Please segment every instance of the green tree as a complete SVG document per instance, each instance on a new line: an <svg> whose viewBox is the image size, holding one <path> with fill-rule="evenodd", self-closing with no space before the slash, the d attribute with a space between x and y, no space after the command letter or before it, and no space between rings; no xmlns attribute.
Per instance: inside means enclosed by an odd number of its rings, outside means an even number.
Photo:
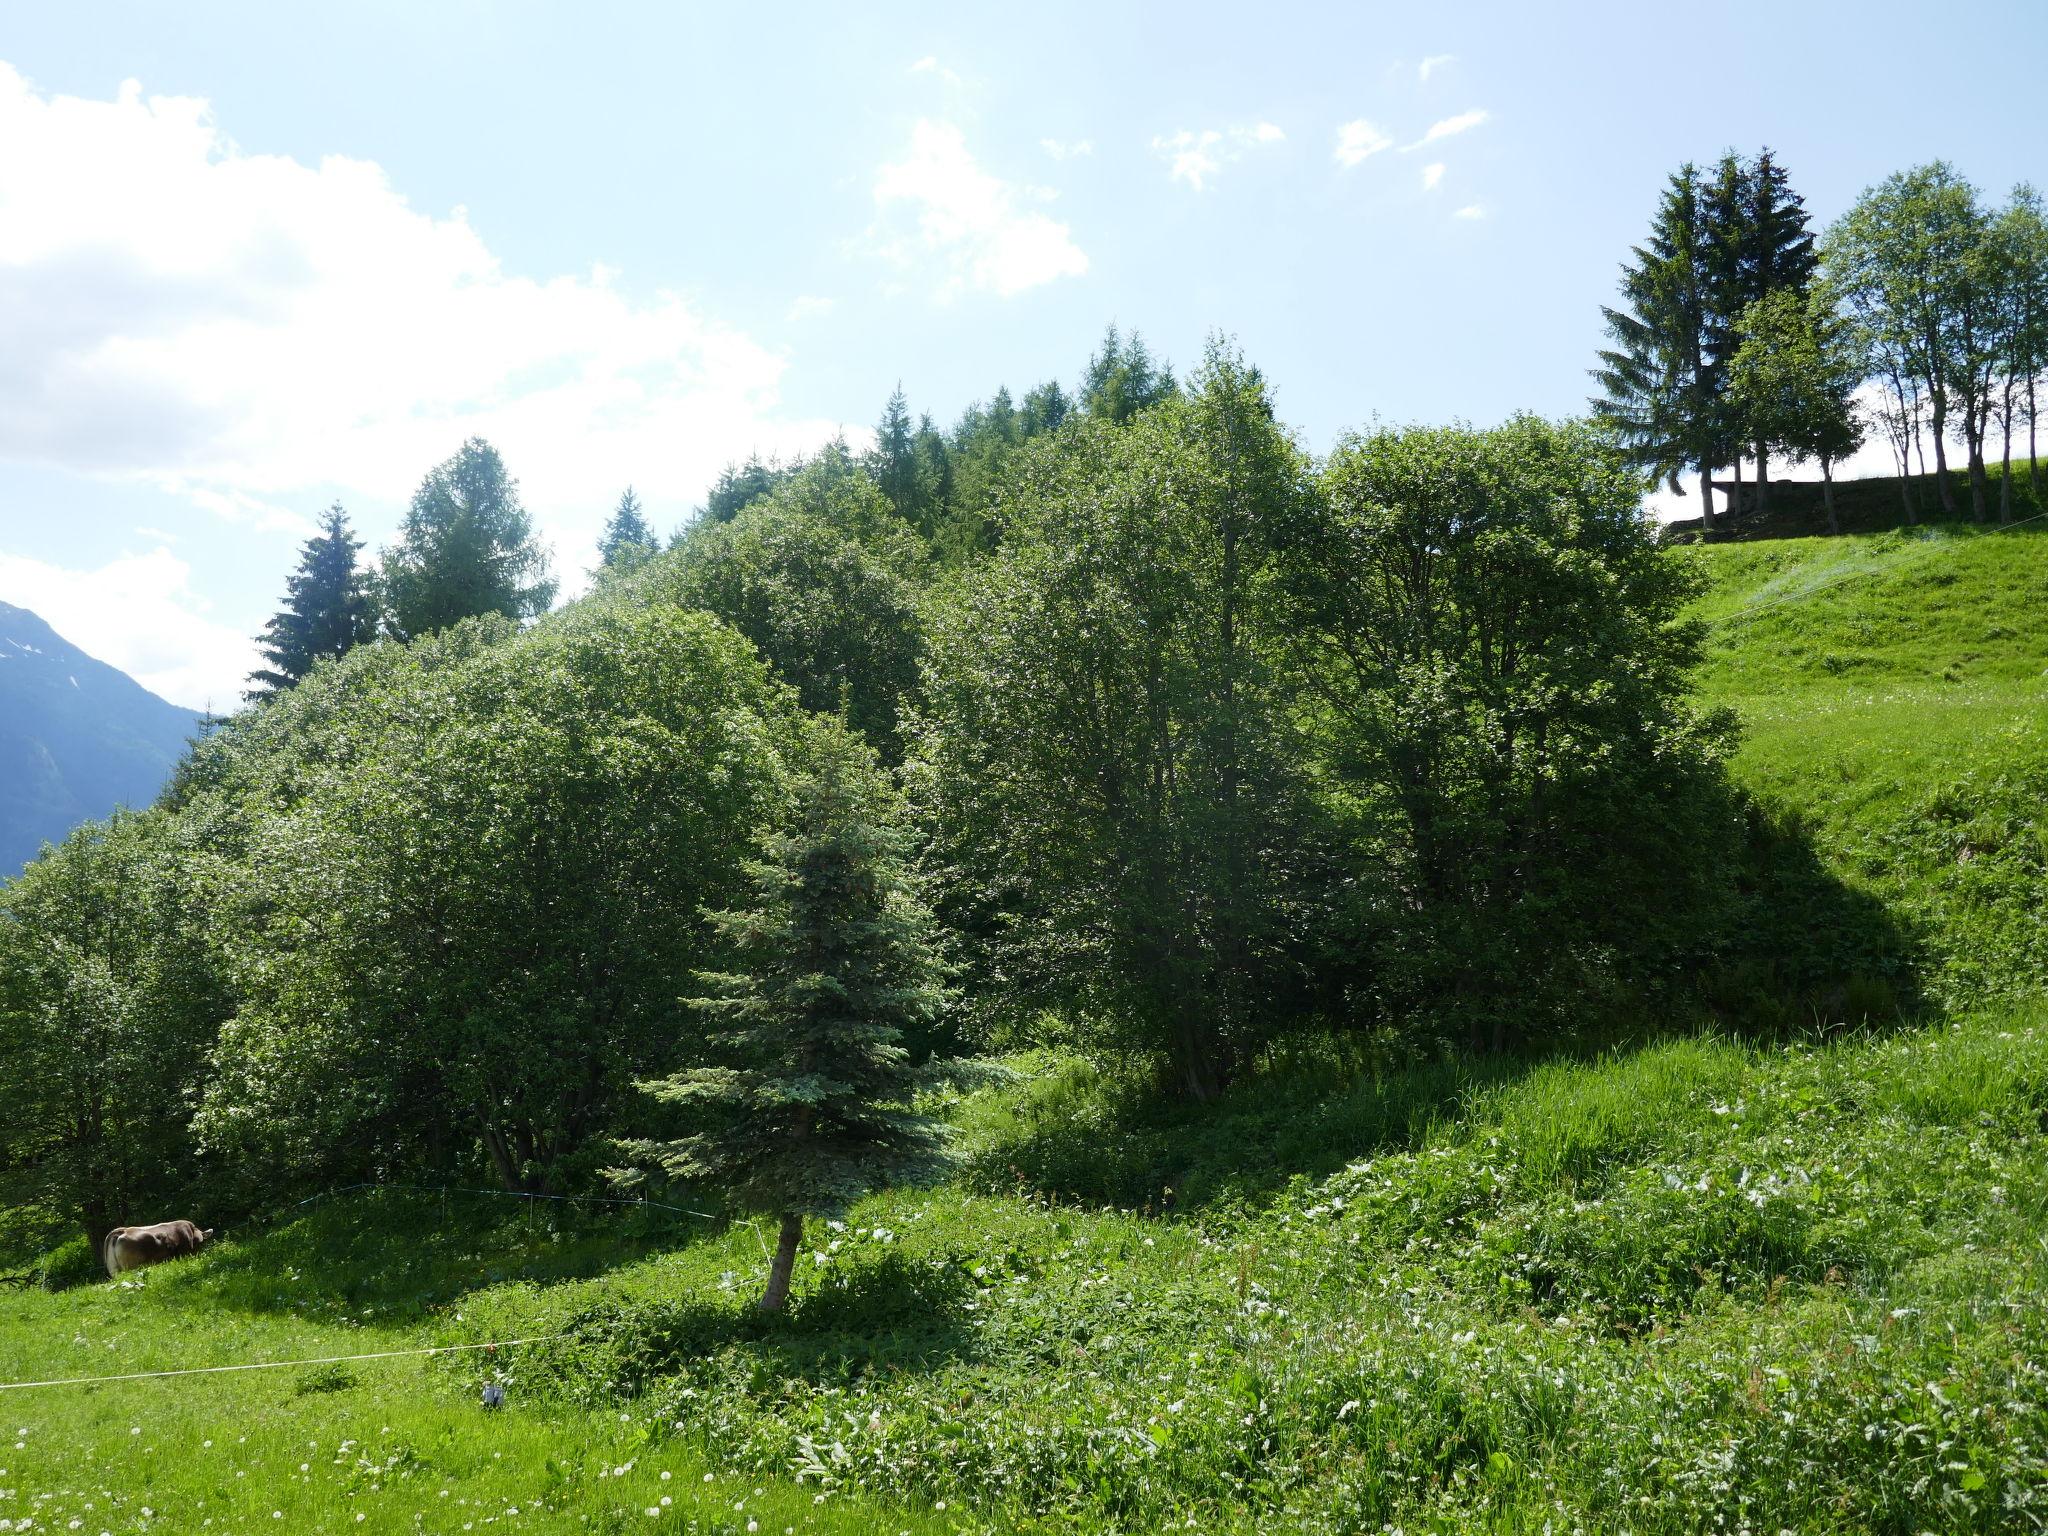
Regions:
<svg viewBox="0 0 2048 1536"><path fill-rule="evenodd" d="M196 1166L188 1122L209 1047L228 1008L215 955L208 942L208 863L192 854L172 817L151 810L81 827L0 888L0 1076L8 1085L7 1113L0 1121L0 1165L26 1169L38 1202L99 1240L111 1226L162 1216L161 1201L193 1190Z"/></svg>
<svg viewBox="0 0 2048 1536"><path fill-rule="evenodd" d="M2048 363L2048 219L2039 193L2030 185L2022 184L2014 188L2008 207L1996 219L1990 236L1998 254L2000 412L2003 459L2000 499L2000 522L2011 522L2011 449L2017 420L2023 415L2028 425L2028 484L2031 497L2039 505L2037 442L2037 384Z"/></svg>
<svg viewBox="0 0 2048 1536"><path fill-rule="evenodd" d="M635 1127L633 1080L667 1065L674 998L687 976L717 953L701 911L738 895L749 833L779 792L798 717L743 639L709 616L603 594L521 632L498 615L470 620L405 647L367 647L315 677L290 700L315 737L310 753L249 731L211 763L188 786L193 817L244 820L222 927L239 1006L221 1033L198 1123L203 1143L228 1163L275 1183L365 1176L388 1168L487 1169L506 1189L553 1190L593 1174L603 1137Z"/></svg>
<svg viewBox="0 0 2048 1536"><path fill-rule="evenodd" d="M1022 449L1000 510L997 553L965 573L936 611L920 781L937 817L962 919L1006 982L992 1005L1022 1014L1051 1005L1100 1030L1107 1049L1153 1058L1177 1090L1199 1099L1214 1095L1273 1026L1293 965L1299 913L1289 914L1300 790L1290 714L1270 672L1273 638L1262 603L1270 549L1297 514L1304 462L1273 418L1262 379L1219 342L1188 391L1116 427L1105 415Z"/></svg>
<svg viewBox="0 0 2048 1536"><path fill-rule="evenodd" d="M1634 464L1679 492L1679 473L1697 471L1704 533L1710 538L1716 530L1712 473L1732 453L1724 406L1723 333L1718 307L1726 282L1728 243L1714 216L1713 197L1690 162L1670 177L1647 239L1622 267L1621 307L1602 307L1611 347L1602 349L1593 375L1601 391L1591 403L1594 415L1622 446ZM1734 204L1736 190L1723 186L1718 199L1724 210Z"/></svg>
<svg viewBox="0 0 2048 1536"><path fill-rule="evenodd" d="M743 464L730 464L723 470L707 496L703 512L704 521L728 522L746 506L768 494L783 478L784 472L779 465L763 461L756 453Z"/></svg>
<svg viewBox="0 0 2048 1536"><path fill-rule="evenodd" d="M448 460L432 469L421 483L402 522L398 544L383 552L381 578L386 623L397 638L405 639L440 630L473 616L496 612L519 621L546 612L557 588L548 573L548 555L533 536L530 519L497 450L481 438L471 438Z"/></svg>
<svg viewBox="0 0 2048 1536"><path fill-rule="evenodd" d="M1156 363L1141 336L1134 332L1126 339L1113 323L1106 328L1100 347L1089 359L1082 381L1079 410L1086 415L1120 424L1144 410L1176 394L1178 387L1170 367Z"/></svg>
<svg viewBox="0 0 2048 1536"><path fill-rule="evenodd" d="M1865 362L1851 327L1823 288L1783 288L1751 303L1737 328L1740 340L1729 369L1730 399L1737 418L1760 452L1774 447L1795 463L1812 457L1820 462L1829 532L1839 533L1831 466L1860 447L1864 435L1852 399L1864 376Z"/></svg>
<svg viewBox="0 0 2048 1536"><path fill-rule="evenodd" d="M830 461L806 468L727 523L700 525L675 551L643 572L629 589L633 595L714 613L746 636L777 675L795 687L805 709L842 712L891 764L900 760L902 715L917 695L923 640L917 581L926 550L865 475L841 473Z"/></svg>
<svg viewBox="0 0 2048 1536"><path fill-rule="evenodd" d="M1324 798L1343 852L1342 902L1321 940L1360 1014L1412 1028L1419 1019L1454 1026L1472 1048L1498 1048L1596 1015L1640 1008L1643 989L1670 984L1709 943L1733 824L1717 761L1718 729L1689 706L1687 682L1700 632L1683 620L1695 569L1662 550L1639 508L1639 481L1610 445L1589 428L1520 417L1497 429L1393 429L1345 439L1327 462L1313 516L1289 542L1278 576L1294 664L1311 701L1310 775Z"/></svg>
<svg viewBox="0 0 2048 1536"><path fill-rule="evenodd" d="M608 571L630 570L643 563L660 549L659 542L644 515L638 499L630 485L622 495L607 523L599 542L601 569Z"/></svg>
<svg viewBox="0 0 2048 1536"><path fill-rule="evenodd" d="M352 535L344 509L337 502L322 516L321 531L302 546L299 567L288 579L285 607L270 619L257 643L267 665L248 675L254 685L244 696L253 703L299 681L321 657L338 657L375 637L377 616L355 556L363 544Z"/></svg>
<svg viewBox="0 0 2048 1536"><path fill-rule="evenodd" d="M1936 481L1943 514L1959 516L1944 445L1956 422L1957 382L1974 380L1980 361L1969 312L1975 305L1972 268L1984 223L1975 190L1942 161L1895 174L1866 192L1829 230L1822 246L1831 281L1881 347L1892 351L1926 402L1936 457Z"/></svg>
<svg viewBox="0 0 2048 1536"><path fill-rule="evenodd" d="M779 1219L780 1232L760 1310L773 1313L784 1308L806 1217L833 1217L870 1190L935 1174L943 1165L942 1127L912 1107L916 1078L906 1039L928 1029L946 1003L934 921L907 876L908 838L900 799L860 738L829 715L815 724L809 764L795 784L789 819L765 835L748 906L709 914L732 950L732 969L699 973L704 995L692 1000L706 1027L678 1043L690 1066L639 1086L656 1100L685 1112L693 1129L677 1140L629 1142L628 1154L677 1178L715 1182L737 1207Z"/></svg>

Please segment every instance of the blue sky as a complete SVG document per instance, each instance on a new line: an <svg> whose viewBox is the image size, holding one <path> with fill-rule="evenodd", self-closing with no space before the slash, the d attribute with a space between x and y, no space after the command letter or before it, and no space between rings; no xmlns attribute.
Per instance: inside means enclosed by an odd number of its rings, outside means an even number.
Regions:
<svg viewBox="0 0 2048 1536"><path fill-rule="evenodd" d="M999 385L1072 378L1111 319L1186 363L1212 328L1232 332L1276 384L1282 412L1317 453L1357 424L1576 411L1616 270L1675 164L1770 144L1823 222L1890 170L1941 155L1996 197L2019 178L2048 179L2048 30L2039 0L1950 6L1936 32L1924 5L1807 3L919 7L435 4L67 6L0 0L0 599L35 608L71 639L182 704L230 703L312 515L339 497L373 546L385 541L420 474L477 431L504 451L573 591L608 507L631 481L664 528L681 521L721 462L865 430L896 381L943 422Z"/></svg>

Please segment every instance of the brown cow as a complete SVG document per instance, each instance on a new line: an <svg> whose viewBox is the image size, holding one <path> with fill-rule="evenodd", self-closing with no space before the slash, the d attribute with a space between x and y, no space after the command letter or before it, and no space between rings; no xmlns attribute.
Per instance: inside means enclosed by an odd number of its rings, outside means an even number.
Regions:
<svg viewBox="0 0 2048 1536"><path fill-rule="evenodd" d="M147 1226L117 1227L108 1233L102 1244L102 1258L110 1277L117 1277L125 1271L137 1269L197 1252L216 1236L215 1229L201 1229L188 1220L176 1220Z"/></svg>

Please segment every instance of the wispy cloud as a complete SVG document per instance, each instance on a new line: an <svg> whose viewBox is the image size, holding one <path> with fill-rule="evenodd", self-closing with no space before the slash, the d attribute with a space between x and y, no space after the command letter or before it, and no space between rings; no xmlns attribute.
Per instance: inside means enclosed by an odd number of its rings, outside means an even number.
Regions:
<svg viewBox="0 0 2048 1536"><path fill-rule="evenodd" d="M1411 144L1403 146L1403 152L1411 151L1481 126L1489 120L1489 113L1483 109L1473 109L1433 123L1420 139Z"/></svg>
<svg viewBox="0 0 2048 1536"><path fill-rule="evenodd" d="M1462 206L1455 211L1454 217L1465 220L1480 220L1486 217L1485 209L1480 205L1475 203Z"/></svg>
<svg viewBox="0 0 2048 1536"><path fill-rule="evenodd" d="M1156 136L1151 143L1155 153L1168 163L1170 178L1187 184L1199 193L1225 166L1237 162L1255 148L1284 142L1285 132L1272 122L1262 121L1256 124L1221 130L1182 130L1172 135Z"/></svg>
<svg viewBox="0 0 2048 1536"><path fill-rule="evenodd" d="M1426 83L1436 71L1454 62L1456 56L1449 54L1426 56L1418 66L1419 79Z"/></svg>
<svg viewBox="0 0 2048 1536"><path fill-rule="evenodd" d="M790 304L785 314L785 323L796 323L823 316L831 312L835 306L835 301L829 297L812 294L799 294Z"/></svg>
<svg viewBox="0 0 2048 1536"><path fill-rule="evenodd" d="M872 192L881 216L869 239L874 249L906 271L925 266L938 272L936 296L947 301L969 288L1007 296L1088 270L1088 258L1073 239L1069 226L1025 204L1051 200L1053 192L1003 180L981 167L968 149L963 132L952 124L926 119L916 123L906 157L881 166ZM908 231L899 222L904 213L912 220Z"/></svg>
<svg viewBox="0 0 2048 1536"><path fill-rule="evenodd" d="M1086 138L1070 141L1063 141L1048 137L1040 140L1041 148L1056 161L1092 156L1093 151L1092 141Z"/></svg>
<svg viewBox="0 0 2048 1536"><path fill-rule="evenodd" d="M931 74L952 85L961 84L961 77L934 55L926 55L915 60L908 68L908 72L915 74Z"/></svg>
<svg viewBox="0 0 2048 1536"><path fill-rule="evenodd" d="M1426 191L1433 191L1440 185L1447 168L1444 162L1434 162L1425 166L1421 174L1422 187Z"/></svg>
<svg viewBox="0 0 2048 1536"><path fill-rule="evenodd" d="M1356 166L1371 156L1390 148L1394 141L1389 133L1368 119L1361 118L1342 124L1338 129L1333 157L1339 165L1348 168Z"/></svg>

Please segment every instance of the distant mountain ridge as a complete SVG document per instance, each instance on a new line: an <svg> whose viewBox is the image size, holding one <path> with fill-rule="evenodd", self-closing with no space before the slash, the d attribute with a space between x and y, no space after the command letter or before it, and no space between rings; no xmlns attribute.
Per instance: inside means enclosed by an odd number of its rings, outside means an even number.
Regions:
<svg viewBox="0 0 2048 1536"><path fill-rule="evenodd" d="M78 649L30 610L0 602L0 879L10 878L49 841L57 841L80 822L109 814L118 805L142 807L154 801L198 727L200 716L159 698L126 674Z"/></svg>

